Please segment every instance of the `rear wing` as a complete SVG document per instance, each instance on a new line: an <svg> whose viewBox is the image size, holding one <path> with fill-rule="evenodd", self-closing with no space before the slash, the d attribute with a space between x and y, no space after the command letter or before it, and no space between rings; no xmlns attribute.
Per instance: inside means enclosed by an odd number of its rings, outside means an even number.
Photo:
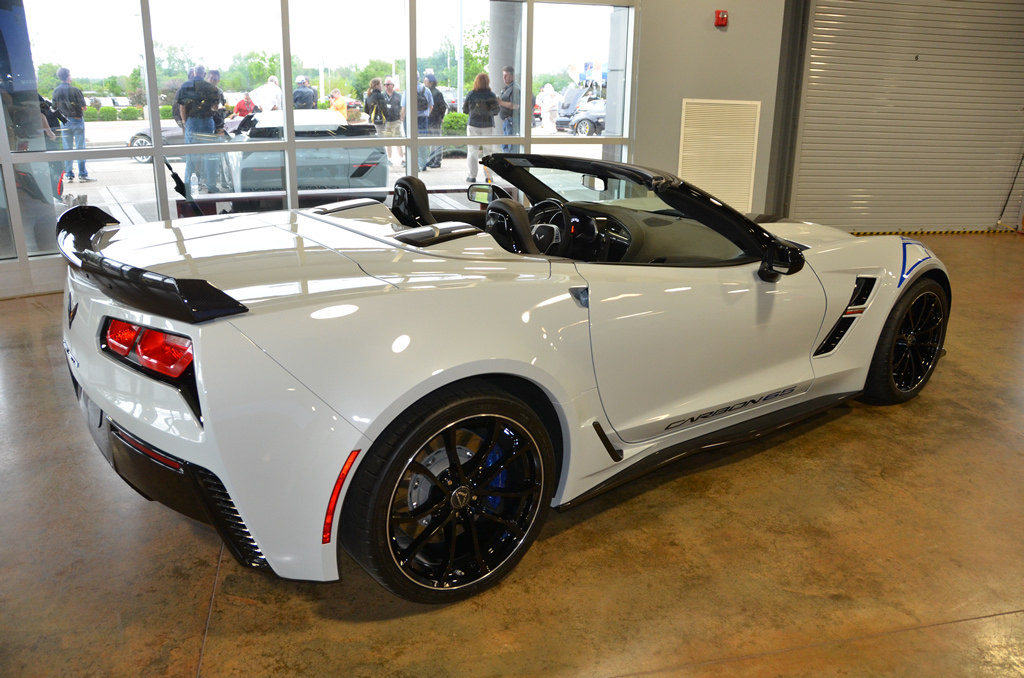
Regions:
<svg viewBox="0 0 1024 678"><path fill-rule="evenodd" d="M72 267L80 271L110 297L135 309L172 319L195 324L223 317L247 312L248 308L205 280L175 278L125 264L109 258L93 249L93 237L104 228L119 225L118 221L96 206L76 206L63 213L57 222L57 244L62 254Z"/></svg>

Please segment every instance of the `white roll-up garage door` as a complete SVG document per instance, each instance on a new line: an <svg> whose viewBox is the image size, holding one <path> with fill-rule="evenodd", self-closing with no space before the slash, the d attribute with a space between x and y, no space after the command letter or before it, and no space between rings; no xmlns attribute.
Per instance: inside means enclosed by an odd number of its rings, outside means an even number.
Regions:
<svg viewBox="0 0 1024 678"><path fill-rule="evenodd" d="M994 228L1024 150L1024 0L812 0L790 209L790 216L856 231L971 230ZM1018 181L1006 213L1016 215L1024 179Z"/></svg>

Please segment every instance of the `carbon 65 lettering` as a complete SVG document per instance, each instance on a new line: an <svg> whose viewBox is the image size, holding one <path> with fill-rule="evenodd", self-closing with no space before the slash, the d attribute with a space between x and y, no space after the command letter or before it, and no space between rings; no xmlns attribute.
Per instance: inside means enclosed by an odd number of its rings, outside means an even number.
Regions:
<svg viewBox="0 0 1024 678"><path fill-rule="evenodd" d="M666 426L665 430L673 430L685 426L712 419L722 415L740 410L748 406L766 402L792 393L796 390L795 386L786 389L766 394L756 398L747 400L685 419L676 421L671 423Z"/></svg>

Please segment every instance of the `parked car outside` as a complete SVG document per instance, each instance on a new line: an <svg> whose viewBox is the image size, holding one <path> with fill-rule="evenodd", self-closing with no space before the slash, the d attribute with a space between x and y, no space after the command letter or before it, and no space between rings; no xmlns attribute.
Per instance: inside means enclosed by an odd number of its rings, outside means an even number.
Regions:
<svg viewBox="0 0 1024 678"><path fill-rule="evenodd" d="M300 146L296 151L299 190L311 189L381 188L387 185L388 173L388 162L384 147L356 148L341 147L311 148ZM280 151L246 150L245 146L249 142L282 138L283 111L272 111L254 114L237 128L226 157L231 184L235 192L265 191L283 190L285 184ZM293 111L296 138L300 140L345 137L375 136L376 130L372 124L349 123L339 111L311 109Z"/></svg>
<svg viewBox="0 0 1024 678"><path fill-rule="evenodd" d="M576 114L565 123L565 128L573 134L585 136L603 134L605 123L606 99L596 99L581 105L577 110ZM558 125L556 120L556 129Z"/></svg>
<svg viewBox="0 0 1024 678"><path fill-rule="evenodd" d="M166 145L184 144L184 134L183 129L176 124L173 120L161 120L161 127L162 143ZM133 133L128 142L128 145L134 148L151 148L153 145L150 128L147 126ZM140 163L152 163L153 158L149 155L134 156L135 160Z"/></svg>

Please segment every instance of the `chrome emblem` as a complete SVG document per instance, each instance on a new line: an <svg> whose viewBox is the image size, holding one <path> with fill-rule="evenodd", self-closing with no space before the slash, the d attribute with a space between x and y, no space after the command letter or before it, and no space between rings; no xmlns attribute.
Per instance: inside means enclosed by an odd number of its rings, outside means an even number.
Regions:
<svg viewBox="0 0 1024 678"><path fill-rule="evenodd" d="M469 503L471 492L467 486L460 486L452 492L451 501L453 508L458 509L465 508Z"/></svg>
<svg viewBox="0 0 1024 678"><path fill-rule="evenodd" d="M74 320L77 315L79 304L75 302L73 306L72 305L73 300L69 291L68 298L68 306L67 310L68 322L68 329L70 330Z"/></svg>

